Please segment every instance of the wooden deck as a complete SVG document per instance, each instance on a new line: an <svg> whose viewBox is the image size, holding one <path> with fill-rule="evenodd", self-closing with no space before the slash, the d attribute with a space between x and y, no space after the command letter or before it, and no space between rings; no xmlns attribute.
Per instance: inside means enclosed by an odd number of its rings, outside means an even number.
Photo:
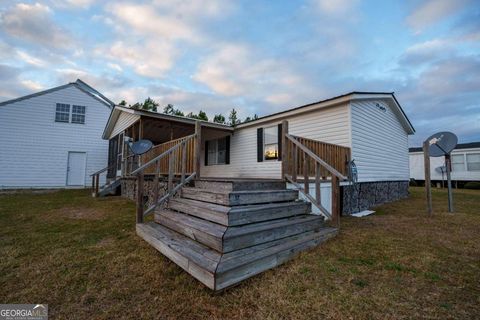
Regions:
<svg viewBox="0 0 480 320"><path fill-rule="evenodd" d="M275 180L270 181L252 180L202 180L195 181L195 186L183 189L180 196L170 200L167 208L156 208L154 222L138 223L136 228L137 234L178 265L212 290L221 290L236 284L243 280L283 263L301 251L308 249L332 237L337 233L337 228L325 228L323 216L311 215L311 204L298 200L298 191L286 190L285 182Z"/></svg>

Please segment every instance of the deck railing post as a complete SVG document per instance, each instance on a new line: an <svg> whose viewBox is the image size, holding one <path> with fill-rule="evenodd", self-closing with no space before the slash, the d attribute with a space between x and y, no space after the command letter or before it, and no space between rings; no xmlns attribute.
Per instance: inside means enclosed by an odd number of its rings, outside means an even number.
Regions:
<svg viewBox="0 0 480 320"><path fill-rule="evenodd" d="M160 166L160 162L158 159L155 163L155 167L154 186L154 202L155 204L158 202L159 196L159 188L160 190L159 183Z"/></svg>
<svg viewBox="0 0 480 320"><path fill-rule="evenodd" d="M292 180L295 182L297 181L297 177L298 161L298 149L296 145L292 145L292 152L293 158L292 162L293 168L292 176Z"/></svg>
<svg viewBox="0 0 480 320"><path fill-rule="evenodd" d="M339 227L340 223L340 186L338 177L336 175L332 174L332 181L331 179L332 185L331 203L332 215L332 220L333 224Z"/></svg>
<svg viewBox="0 0 480 320"><path fill-rule="evenodd" d="M196 138L195 149L195 161L195 165L196 179L199 179L201 176L200 170L201 164L201 148L202 144L201 129L201 125L200 121L196 121L195 126L195 131L196 135L195 140Z"/></svg>
<svg viewBox="0 0 480 320"><path fill-rule="evenodd" d="M303 160L303 166L304 184L304 189L306 194L309 194L309 159L307 158L307 154L304 153Z"/></svg>
<svg viewBox="0 0 480 320"><path fill-rule="evenodd" d="M140 171L137 176L137 202L136 219L136 223L143 223L144 213L144 205L143 201L144 193L144 175L143 171Z"/></svg>
<svg viewBox="0 0 480 320"><path fill-rule="evenodd" d="M95 181L96 180L95 187L95 191L96 197L99 193L99 176L101 175L97 174L94 176L96 177Z"/></svg>
<svg viewBox="0 0 480 320"><path fill-rule="evenodd" d="M95 182L96 180L95 175L92 175L92 196L96 197L94 196L96 196L95 189L96 191L95 186Z"/></svg>
<svg viewBox="0 0 480 320"><path fill-rule="evenodd" d="M172 195L171 194L173 191L173 184L174 168L175 152L170 152L169 156L168 169L168 194Z"/></svg>
<svg viewBox="0 0 480 320"><path fill-rule="evenodd" d="M320 170L321 172L321 167L319 163L317 162L315 162L315 190L316 196L315 198L318 205L321 205L321 186L320 179L321 175Z"/></svg>
<svg viewBox="0 0 480 320"><path fill-rule="evenodd" d="M282 171L281 175L282 179L285 179L285 175L287 174L288 170L288 164L289 166L288 160L287 139L286 134L288 134L288 121L284 120L282 122L282 135L281 139L282 147L282 152L281 156L282 164Z"/></svg>
<svg viewBox="0 0 480 320"><path fill-rule="evenodd" d="M187 142L185 141L183 142L182 143L182 147L181 151L182 155L181 170L181 183L184 184L185 180L186 171L187 161Z"/></svg>

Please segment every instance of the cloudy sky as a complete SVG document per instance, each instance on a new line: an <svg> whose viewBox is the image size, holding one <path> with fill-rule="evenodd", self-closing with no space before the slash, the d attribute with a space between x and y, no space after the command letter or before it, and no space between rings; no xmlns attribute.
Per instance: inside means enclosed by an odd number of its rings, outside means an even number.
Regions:
<svg viewBox="0 0 480 320"><path fill-rule="evenodd" d="M458 134L462 142L480 140L480 2L476 0L442 0L372 1L350 0L256 1L197 0L189 2L180 0L127 1L57 0L37 2L0 1L0 101L62 84L81 78L116 102L124 99L131 103L151 97L163 104L171 103L188 112L203 109L210 115L236 107L242 117L253 114L264 115L352 91L394 91L417 131L409 144L417 145L430 134L440 130L449 130Z"/></svg>

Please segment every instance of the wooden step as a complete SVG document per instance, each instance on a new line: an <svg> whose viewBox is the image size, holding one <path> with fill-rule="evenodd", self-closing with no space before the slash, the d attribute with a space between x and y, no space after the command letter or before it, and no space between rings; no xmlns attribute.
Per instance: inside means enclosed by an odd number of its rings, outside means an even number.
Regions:
<svg viewBox="0 0 480 320"><path fill-rule="evenodd" d="M277 202L294 201L298 198L298 190L264 190L242 191L222 192L198 188L184 187L182 190L182 198L186 198L196 200L212 203L228 206L233 206Z"/></svg>
<svg viewBox="0 0 480 320"><path fill-rule="evenodd" d="M334 236L338 231L333 228L323 228L317 231L313 231L274 241L221 255L217 252L161 225L151 222L136 225L137 234L159 251L194 277L213 290L221 290L236 284L245 279L272 268L288 260L299 252L310 248Z"/></svg>
<svg viewBox="0 0 480 320"><path fill-rule="evenodd" d="M214 179L210 178L206 179L195 180L195 187L205 189L223 192L241 191L256 190L286 190L286 185L285 181L279 180L241 179Z"/></svg>
<svg viewBox="0 0 480 320"><path fill-rule="evenodd" d="M215 290L221 290L236 284L244 280L262 272L275 267L289 260L302 251L308 250L333 237L337 234L338 230L335 228L322 228L318 230L300 234L259 245L223 254L216 271L215 280Z"/></svg>
<svg viewBox="0 0 480 320"><path fill-rule="evenodd" d="M160 209L155 212L155 222L160 224L201 243L213 249L223 253L237 250L301 233L317 230L323 226L323 217L314 215L301 215L293 217L268 221L233 227L228 227L195 217L169 210Z"/></svg>
<svg viewBox="0 0 480 320"><path fill-rule="evenodd" d="M223 243L222 239L227 227L205 220L166 209L156 209L154 217L154 221L179 233L211 248L222 253L223 247Z"/></svg>
<svg viewBox="0 0 480 320"><path fill-rule="evenodd" d="M264 221L278 219L303 214L307 214L311 212L311 203L303 201L296 201L275 203L248 205L230 207L201 201L182 198L175 198L170 200L168 205L170 209L191 215L226 226L234 226Z"/></svg>
<svg viewBox="0 0 480 320"><path fill-rule="evenodd" d="M220 260L221 254L186 237L170 229L153 222L136 224L136 230L137 234L168 258L209 288L215 291L215 272Z"/></svg>

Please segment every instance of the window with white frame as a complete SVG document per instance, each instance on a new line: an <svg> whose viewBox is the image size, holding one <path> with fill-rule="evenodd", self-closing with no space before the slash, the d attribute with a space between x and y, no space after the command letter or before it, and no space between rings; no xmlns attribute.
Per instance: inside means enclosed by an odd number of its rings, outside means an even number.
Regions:
<svg viewBox="0 0 480 320"><path fill-rule="evenodd" d="M85 122L85 118L86 108L85 106L73 105L72 108L72 112L71 123L84 124Z"/></svg>
<svg viewBox="0 0 480 320"><path fill-rule="evenodd" d="M209 165L226 164L226 154L227 150L226 142L226 138L222 138L220 139L212 140L208 141L207 152L207 164Z"/></svg>
<svg viewBox="0 0 480 320"><path fill-rule="evenodd" d="M471 153L473 154L468 154L466 155L467 165L467 170L470 171L480 171L480 153Z"/></svg>
<svg viewBox="0 0 480 320"><path fill-rule="evenodd" d="M278 137L278 126L271 126L273 127L268 127L264 129L264 160L271 160L278 159L279 154Z"/></svg>
<svg viewBox="0 0 480 320"><path fill-rule="evenodd" d="M57 103L56 106L55 121L58 122L63 122L68 123L70 119L70 106L69 104Z"/></svg>
<svg viewBox="0 0 480 320"><path fill-rule="evenodd" d="M465 163L464 154L455 154L451 156L452 171L456 171L458 172L465 171Z"/></svg>

